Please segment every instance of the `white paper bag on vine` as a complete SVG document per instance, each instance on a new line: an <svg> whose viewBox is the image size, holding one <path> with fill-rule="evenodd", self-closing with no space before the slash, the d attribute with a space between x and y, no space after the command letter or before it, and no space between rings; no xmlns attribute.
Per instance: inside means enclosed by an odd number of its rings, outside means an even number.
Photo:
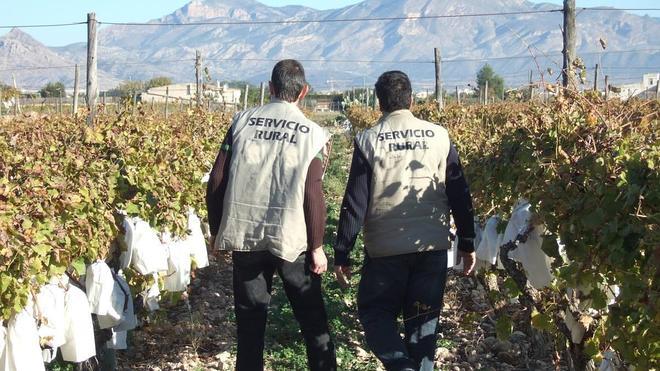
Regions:
<svg viewBox="0 0 660 371"><path fill-rule="evenodd" d="M36 298L36 307L37 316L40 320L38 330L40 338L40 343L51 349L44 349L43 354L43 358L44 362L49 363L54 359L57 353L57 349L66 342L65 331L65 290L57 284L50 283L41 287Z"/></svg>
<svg viewBox="0 0 660 371"><path fill-rule="evenodd" d="M537 225L529 232L525 242L520 242L516 248L509 252L509 257L514 260L522 264L529 282L535 288L540 289L549 285L553 279L551 271L551 258L546 255L542 250L543 236L546 228L542 225ZM531 221L531 206L526 200L521 199L514 208L511 218L504 233L503 244L516 240L518 236L524 234L527 230Z"/></svg>
<svg viewBox="0 0 660 371"><path fill-rule="evenodd" d="M34 318L33 303L32 299L30 299L26 308L12 317L8 323L6 339L6 347L4 359L1 365L3 370L9 371L36 370L34 371L45 370L44 364L42 358L42 352L36 319Z"/></svg>
<svg viewBox="0 0 660 371"><path fill-rule="evenodd" d="M489 218L485 224L484 229L481 233L481 237L479 243L476 248L476 253L477 259L484 261L492 265L497 263L500 244L500 237L497 232L497 226L500 221L500 217L497 214Z"/></svg>
<svg viewBox="0 0 660 371"><path fill-rule="evenodd" d="M188 209L188 228L191 234L185 239L189 245L190 252L196 268L204 268L209 266L209 261L207 251L206 239L203 232L200 219L195 213L193 209Z"/></svg>
<svg viewBox="0 0 660 371"><path fill-rule="evenodd" d="M5 368L6 343L7 329L0 322L0 370L4 370Z"/></svg>
<svg viewBox="0 0 660 371"><path fill-rule="evenodd" d="M89 302L91 312L98 315L100 329L110 328L119 324L127 301L127 296L117 282L112 271L106 263L102 261L98 261L87 267L85 279L86 290Z"/></svg>
<svg viewBox="0 0 660 371"><path fill-rule="evenodd" d="M190 282L191 264L191 254L189 240L173 240L171 236L163 238L165 239L169 254L167 275L164 279L164 290L172 292L181 292L186 290Z"/></svg>
<svg viewBox="0 0 660 371"><path fill-rule="evenodd" d="M70 284L66 292L65 299L65 333L66 343L60 348L62 356L65 361L77 363L82 362L96 355L94 332L89 302L85 293L74 285Z"/></svg>
<svg viewBox="0 0 660 371"><path fill-rule="evenodd" d="M168 267L167 262L167 250L161 242L156 231L152 229L148 223L137 217L132 218L125 218L123 224L125 232L125 241L127 248L122 260L122 268L126 268L129 264L142 275L148 275L154 273L167 271Z"/></svg>

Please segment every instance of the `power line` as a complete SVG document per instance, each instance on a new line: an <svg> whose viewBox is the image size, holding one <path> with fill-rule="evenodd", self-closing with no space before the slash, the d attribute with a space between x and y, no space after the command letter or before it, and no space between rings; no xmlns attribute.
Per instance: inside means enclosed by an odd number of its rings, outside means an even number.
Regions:
<svg viewBox="0 0 660 371"><path fill-rule="evenodd" d="M324 59L302 58L304 59L296 59L301 62L312 63L348 63L387 64L433 64L435 61L427 60L403 60L399 61L387 60L370 60L348 59ZM141 61L131 62L98 62L102 67L122 66L136 66L160 64L165 63L188 62L195 61L191 58L185 59L159 60L148 62ZM500 60L529 59L536 58L530 54L520 56L496 57L468 58L443 59L443 63L478 62L483 62ZM6 72L26 70L63 69L74 68L76 65L63 65L59 66L14 66L4 69L0 69L0 72ZM243 62L247 61L262 62L275 62L281 60L273 58L210 58L204 60L211 62L224 62L228 61ZM624 53L647 52L659 52L660 49L649 48L650 49L616 50L597 52L588 52L580 53L580 55L595 55ZM654 69L658 67L638 67L616 66L612 67L604 66L601 68L640 69ZM554 56L561 56L561 52L547 52L537 58L544 58Z"/></svg>
<svg viewBox="0 0 660 371"><path fill-rule="evenodd" d="M17 66L13 66L10 68L4 69L0 69L0 72L22 71L33 70L39 70L56 69L60 69L75 68L75 65L68 65L64 66L27 66L23 67Z"/></svg>
<svg viewBox="0 0 660 371"><path fill-rule="evenodd" d="M579 8L575 8L583 11L660 11L660 8L616 8L602 7L604 8L598 7L583 7Z"/></svg>
<svg viewBox="0 0 660 371"><path fill-rule="evenodd" d="M43 28L60 27L73 26L87 24L87 20L82 22L63 23L55 24L40 24L18 25L0 25L0 29L26 28Z"/></svg>
<svg viewBox="0 0 660 371"><path fill-rule="evenodd" d="M349 22L382 21L407 20L434 19L455 18L474 17L501 16L520 15L550 13L562 12L562 9L552 9L548 10L539 10L527 11L505 12L482 13L462 14L430 15L383 17L344 18L340 19L300 19L252 21L226 21L204 22L176 23L150 23L128 22L97 22L100 24L129 26L189 26L212 25L249 25L272 24L289 24L312 23L326 23Z"/></svg>
<svg viewBox="0 0 660 371"><path fill-rule="evenodd" d="M187 59L182 59L162 60L158 60L151 62L120 62L116 63L110 62L105 62L99 61L99 65L119 66L134 65L147 65L167 63L186 62L193 62L196 60L193 58L189 58Z"/></svg>
<svg viewBox="0 0 660 371"><path fill-rule="evenodd" d="M320 59L296 59L297 61L302 62L315 62L342 63L372 63L395 64L425 64L434 63L433 61L413 60L392 61L380 60L360 60L350 59L342 60ZM281 59L263 58L212 58L210 59L205 59L205 61L212 61L216 62L225 61L247 61L270 62L278 61Z"/></svg>
<svg viewBox="0 0 660 371"><path fill-rule="evenodd" d="M610 67L610 66L605 65L599 67L600 69L617 70L659 70L660 72L660 66L656 66L644 67L640 66L636 67L620 66L614 66ZM592 67L588 67L587 69L589 70L593 70L596 68Z"/></svg>
<svg viewBox="0 0 660 371"><path fill-rule="evenodd" d="M554 13L562 13L564 9L550 9L546 10L517 11L509 12L472 13L462 14L430 15L385 17L366 17L335 19L297 19L262 21L226 21L204 22L176 23L151 23L129 22L107 22L97 21L98 24L129 26L188 26L211 25L247 25L270 24L285 24L318 23L353 22L374 21L413 20L476 17L503 16ZM0 25L0 29L25 28L45 28L74 26L87 24L87 21L80 22L41 24L11 25ZM593 7L579 7L578 10L583 11L660 11L660 8L615 8Z"/></svg>

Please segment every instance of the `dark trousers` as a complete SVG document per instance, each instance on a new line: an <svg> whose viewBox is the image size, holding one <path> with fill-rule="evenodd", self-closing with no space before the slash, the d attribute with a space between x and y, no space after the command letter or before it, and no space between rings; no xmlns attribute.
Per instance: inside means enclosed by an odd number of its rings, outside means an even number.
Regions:
<svg viewBox="0 0 660 371"><path fill-rule="evenodd" d="M301 330L305 341L309 368L313 370L336 370L335 348L330 336L321 288L321 277L309 270L307 254L301 254L295 262L288 262L273 255L267 251L256 252L233 252L233 281L237 334L237 356L236 371L258 371L264 368L263 354L265 329L267 318L267 310L270 302L273 276L276 270L283 282L283 286Z"/></svg>
<svg viewBox="0 0 660 371"><path fill-rule="evenodd" d="M366 342L387 370L433 370L439 316L442 306L447 274L447 251L424 252L379 258L365 258L358 294L358 314L365 332ZM404 339L400 337L398 316L403 313Z"/></svg>

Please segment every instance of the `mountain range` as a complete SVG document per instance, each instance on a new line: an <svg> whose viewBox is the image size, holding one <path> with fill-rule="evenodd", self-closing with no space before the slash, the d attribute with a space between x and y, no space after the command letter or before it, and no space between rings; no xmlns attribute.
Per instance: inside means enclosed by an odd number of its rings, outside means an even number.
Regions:
<svg viewBox="0 0 660 371"><path fill-rule="evenodd" d="M157 76L168 76L179 82L194 82L194 58L196 49L201 51L208 77L213 80L246 80L255 83L268 80L273 64L281 58L297 58L303 62L310 83L317 91L373 84L378 75L386 70L401 69L410 75L417 90L433 89L433 47L441 48L443 79L447 87L473 83L477 72L487 61L509 86L527 82L530 69L537 81L542 72L545 80L555 81L561 68L562 32L562 12L553 12L466 17L434 18L443 15L455 15L527 12L557 9L558 5L533 3L523 0L367 0L340 9L318 10L301 6L270 7L254 0L193 0L183 7L146 25L103 25L99 32L99 75L102 89L108 89L125 80L148 79ZM577 11L577 53L591 69L598 62L602 68L601 76L608 74L613 83L639 81L644 72L658 72L660 68L660 19L610 9ZM15 29L0 38L0 82L10 83L13 74L21 88L37 88L49 81L61 81L71 87L73 80L73 68L41 68L85 64L87 46L83 43L50 48L40 43L21 30ZM431 17L419 19L395 19L360 21L335 21L360 18L394 18L398 17ZM311 19L318 22L294 22ZM80 77L84 82L84 68Z"/></svg>

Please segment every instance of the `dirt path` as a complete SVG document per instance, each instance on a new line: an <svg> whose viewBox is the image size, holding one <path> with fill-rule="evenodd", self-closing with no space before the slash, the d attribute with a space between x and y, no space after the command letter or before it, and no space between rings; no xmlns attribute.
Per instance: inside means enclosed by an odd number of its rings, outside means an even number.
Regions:
<svg viewBox="0 0 660 371"><path fill-rule="evenodd" d="M132 349L117 355L121 370L233 370L233 357L234 331L231 282L231 264L223 259L198 272L191 286L189 299L190 309L184 299L175 305L167 306L166 314L153 315L150 322L132 333ZM495 323L488 318L493 314L483 289L472 279L458 276L452 273L449 278L441 324L441 333L436 354L437 368L446 370L554 370L548 351L543 352L547 356L534 360L530 359L530 343L526 335L516 330L507 342L495 338ZM358 353L373 362L373 356L360 349ZM343 369L359 368L354 365L344 365Z"/></svg>

